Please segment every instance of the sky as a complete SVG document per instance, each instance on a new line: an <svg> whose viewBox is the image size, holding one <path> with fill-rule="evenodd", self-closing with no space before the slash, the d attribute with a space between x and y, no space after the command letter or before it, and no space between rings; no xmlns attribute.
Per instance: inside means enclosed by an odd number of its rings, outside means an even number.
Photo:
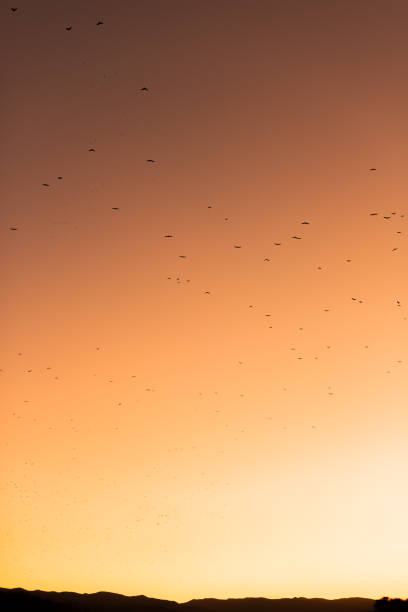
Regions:
<svg viewBox="0 0 408 612"><path fill-rule="evenodd" d="M408 4L403 0L58 0L18 0L14 6L0 0L1 116L0 259L2 298L0 362L2 408L0 418L0 586L87 592L102 590L183 601L203 597L407 597L408 340L407 227Z"/></svg>

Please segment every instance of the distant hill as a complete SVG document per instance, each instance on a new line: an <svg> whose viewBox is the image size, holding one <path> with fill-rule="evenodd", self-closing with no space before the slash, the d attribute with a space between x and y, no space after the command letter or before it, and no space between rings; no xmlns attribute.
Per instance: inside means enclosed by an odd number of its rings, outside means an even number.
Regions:
<svg viewBox="0 0 408 612"><path fill-rule="evenodd" d="M180 605L176 602L157 599L142 596L127 596L106 592L99 592L91 594L80 594L73 592L50 592L38 590L30 591L21 588L11 589L0 588L0 611L5 612L21 610L25 612L50 612L54 611L69 612L112 612L116 610L123 612L177 612Z"/></svg>
<svg viewBox="0 0 408 612"><path fill-rule="evenodd" d="M192 600L181 605L185 607L214 612L368 612L372 612L375 600L363 598L347 598L331 600L320 598L305 598L301 597L274 599L249 597L240 599L204 599Z"/></svg>
<svg viewBox="0 0 408 612"><path fill-rule="evenodd" d="M108 612L178 612L312 612L373 612L375 600L364 598L347 598L331 600L316 598L309 599L301 597L295 598L270 599L266 598L216 599L211 598L201 599L196 599L183 603L146 597L142 595L136 596L127 596L106 592L101 592L90 594L80 594L72 592L48 592L39 590L29 591L20 588L12 589L0 588L0 611L5 612L16 612L20 610L27 612Z"/></svg>

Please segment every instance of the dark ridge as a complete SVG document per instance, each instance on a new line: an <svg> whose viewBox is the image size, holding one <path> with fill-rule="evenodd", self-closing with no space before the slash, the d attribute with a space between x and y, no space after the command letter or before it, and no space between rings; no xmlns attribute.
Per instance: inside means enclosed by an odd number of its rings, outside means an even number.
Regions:
<svg viewBox="0 0 408 612"><path fill-rule="evenodd" d="M303 597L272 599L257 597L221 599L210 598L200 599L194 599L184 603L147 597L143 595L133 596L127 596L103 591L90 594L86 593L80 594L73 592L49 592L38 590L30 591L20 588L8 589L0 587L0 609L4 612L13 612L20 610L27 612L113 612L117 610L121 612L182 612L182 607L187 612L348 612L408 612L408 604L403 609L390 604L388 598L377 601L372 599L355 597L330 600L319 598L308 599Z"/></svg>
<svg viewBox="0 0 408 612"><path fill-rule="evenodd" d="M223 600L210 598L206 599L192 600L183 604L184 606L214 612L369 612L373 612L374 600L366 598L345 598L332 600L328 600L323 598L307 598L301 597L274 599L259 597L250 597L239 599L229 599Z"/></svg>
<svg viewBox="0 0 408 612"><path fill-rule="evenodd" d="M394 598L384 597L380 599L375 601L374 608L375 612L408 612L408 598L404 600L398 598Z"/></svg>
<svg viewBox="0 0 408 612"><path fill-rule="evenodd" d="M157 612L174 612L178 606L177 602L150 598L143 595L135 596L128 596L107 592L88 593L80 594L73 592L48 592L39 590L29 591L20 588L12 589L0 588L0 609L4 612L23 610L27 612L49 612L53 611L70 612L112 612L116 610L123 610L138 612L157 610Z"/></svg>

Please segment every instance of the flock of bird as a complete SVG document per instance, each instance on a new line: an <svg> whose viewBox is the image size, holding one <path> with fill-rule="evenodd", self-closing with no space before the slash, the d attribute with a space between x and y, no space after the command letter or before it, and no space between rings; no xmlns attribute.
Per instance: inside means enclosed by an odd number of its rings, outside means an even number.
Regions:
<svg viewBox="0 0 408 612"><path fill-rule="evenodd" d="M185 283L191 283L191 279L184 279L180 276L168 276L167 280L175 280L176 284L181 285ZM301 241L304 237L295 233L289 236L289 240ZM359 297L351 296L351 301L362 305L365 301ZM387 215L382 215L385 221L389 221L392 217L397 215L396 210ZM166 233L163 237L168 240L177 238L174 233ZM271 243L276 247L282 247L285 243L282 240ZM298 223L303 226L311 226L310 220L303 220ZM145 86L140 87L139 91L144 93L149 92L149 87ZM41 186L49 190L52 184L48 182L43 182ZM240 249L244 248L242 244L235 243L231 246L235 249ZM8 230L15 232L20 228L16 225L11 225ZM104 20L98 19L95 26L100 27L104 25ZM95 154L97 150L93 147L89 147L87 151L91 154ZM157 163L157 160L149 158L144 161L150 164ZM370 212L369 216L373 217L380 216L380 212ZM116 212L121 210L119 206L112 206L111 210ZM178 259L187 259L187 254L179 254ZM267 256L262 260L266 263L271 262L271 257ZM206 295L211 295L212 293L208 288L202 291ZM372 173L377 171L376 167L371 167L368 171ZM68 31L72 31L72 25L68 25L64 28ZM10 10L14 13L18 11L18 7L12 7ZM63 181L63 176L57 176L56 181ZM396 303L397 307L401 307L401 302L397 298ZM330 312L331 308L325 307L323 312ZM348 257L345 262L349 264L353 261ZM208 204L207 209L213 209L213 204ZM269 319L272 315L268 313L263 316ZM296 347L290 347L289 351L296 351ZM32 373L32 368L26 370L27 374ZM230 217L224 217L225 222L230 221ZM398 247L393 247L392 252L398 251ZM317 266L317 270L323 270L323 266ZM249 308L254 309L255 305L250 303ZM304 356L298 355L297 359L302 360ZM331 345L326 345L325 349L331 349ZM404 218L405 214L401 214L399 218ZM59 376L54 376L54 380L58 380ZM317 360L319 357L315 355L313 359ZM396 233L400 234L402 233L399 229ZM331 390L328 395L334 395ZM301 326L298 331L303 331ZM363 347L368 349L368 344ZM95 349L100 351L100 346ZM397 361L402 364L402 359ZM152 391L149 387L146 391ZM272 325L267 326L272 329ZM242 365L242 361L237 362ZM108 380L112 383L112 378ZM52 369L48 366L47 370Z"/></svg>
<svg viewBox="0 0 408 612"><path fill-rule="evenodd" d="M272 264L275 254L285 253L285 248L302 248L303 244L307 243L309 232L313 230L313 226L315 219L311 216L307 215L307 220L301 220L303 216L298 219L296 228L291 229L286 237L277 235L271 242L271 251L273 255L262 251L263 263L259 262L261 268L265 263L265 268L269 270L266 264ZM308 360L313 363L318 367L333 348L330 340L323 342L319 349L314 349L310 354L306 354L300 350L296 340L286 340L285 350L287 350L286 355L290 362L296 364L294 368L303 368L303 364ZM50 360L51 365L43 364L47 367L31 367L32 364L26 363L24 369L23 362L25 358L25 354L21 351L17 353L18 371L24 375L25 381L31 377L37 376L43 380L49 381L50 386L55 385L60 385L61 381L64 377L64 373L59 370L58 364ZM136 374L121 374L122 378L119 382L131 385L135 385L132 389L128 396L132 398L132 402L140 402L145 398L149 399L156 391L155 382L153 382L153 386L146 387L147 382L142 382ZM194 389L194 393L198 395L200 399L199 402L203 402L208 399L209 403L221 400L219 405L212 405L213 411L217 416L211 414L211 418L220 419L224 411L221 410L223 398L221 392L210 387L210 390L205 391ZM233 391L234 396L232 399L238 403L244 403L248 395L247 391L241 387L241 377L248 363L240 359L233 363L235 370L238 383L237 390ZM262 333L265 328L270 329L274 328L273 316L271 312L266 312L254 303L248 304L244 302L243 309L249 308L255 317L260 312L259 319L262 323ZM194 287L194 277L190 278L186 278L183 274L178 273L169 272L167 278L162 281L169 287L175 286L184 287ZM373 218L372 223L375 224L377 220L386 227L395 219L402 219L406 216L395 211L386 214L376 211L367 213L368 216ZM16 490L20 495L20 501L28 505L32 505L36 503L33 499L32 491L15 481L9 481L5 483ZM59 426L66 428L76 436L83 433L83 429L78 425L78 421L70 416L62 417L59 414ZM44 176L39 177L36 183L37 188L44 191L53 189L54 185L64 180L64 176L59 175L52 179L48 177ZM173 244L177 245L178 233L177 228L169 228L168 233L162 234L161 231L157 239L167 241L165 246L171 248ZM238 241L227 244L227 249L231 249L232 254L231 257L239 259L243 255L245 256L246 243L242 243ZM337 394L337 388L325 383L333 381L329 380L324 383L319 382L322 393L329 403L333 402L332 398ZM345 296L354 305L359 312L360 306L364 310L366 302L366 297L361 295L357 290L356 295ZM111 371L109 376L105 373L101 375L92 374L93 377L98 377L101 386L105 384L111 389L117 381ZM181 259L179 268L184 270L189 260L190 254L181 250L174 255L177 265ZM210 284L210 289L201 287L198 291L209 298L202 298L206 306L214 301L213 295L216 294ZM23 234L24 226L20 223L9 226L9 231L14 232L20 230L20 234L14 235L10 237L10 241L15 244ZM118 394L112 402L118 415L126 403L122 395ZM83 151L86 158L88 153L92 155L92 159L98 159L97 149L88 145L91 143L88 141ZM19 411L17 407L11 414L12 418L16 420L20 425L25 417L25 410ZM147 99L150 99L150 88L145 85L140 87L138 86L141 97L147 95ZM80 454L74 446L69 457L72 461L80 459ZM121 206L111 206L112 213L112 217L121 216ZM103 355L103 351L104 347L100 338L97 342L101 342L101 346L91 347L91 350ZM160 168L160 159L149 159L143 160L143 164L156 164ZM184 447L173 447L166 449L168 453L184 452ZM299 322L293 326L293 331L301 336L304 331L304 327L298 327ZM309 419L305 427L314 431L320 426L315 424ZM112 428L115 432L122 428L119 415ZM25 462L25 469L28 471L35 467L35 461L31 460ZM258 417L266 421L272 421L276 422L276 416L266 416L263 414ZM158 522L168 518L168 513L161 513L156 516ZM402 301L396 297L393 305L398 309L402 309ZM97 478L99 482L109 478L110 477L101 471ZM240 429L241 425L237 425L236 432L239 436L246 434L246 429ZM99 18L94 24L103 31L104 21ZM46 426L50 432L54 432L56 428L55 421L52 425L47 422ZM231 217L221 216L221 223L231 223ZM325 262L319 261L322 265L316 266L317 271L322 272L325 268ZM348 266L354 262L350 257L341 260ZM369 349L369 344L363 344L368 340L364 339L360 347L366 351ZM41 418L36 414L33 418L33 422L37 425L41 422ZM67 32L71 32L74 28L70 23L64 27ZM208 204L206 208L210 211L217 208L215 204ZM367 163L368 172L375 174L378 168L372 167L368 168ZM257 413L250 413L251 422L256 421ZM288 427L283 420L280 425L281 429L286 431ZM282 385L279 390L283 390L288 396L288 387ZM32 399L22 399L23 405L30 404ZM330 313L332 308L327 307L323 308L323 313ZM75 498L67 500L67 506L76 502ZM398 359L393 361L393 364L402 364L404 360ZM13 14L18 13L18 7L14 7L10 9ZM396 252L400 249L396 246L392 246L391 252ZM73 35L65 34L62 30L62 36L69 39ZM91 360L93 365L97 359L94 359L95 353L92 352ZM133 522L138 522L144 520L143 518L135 518ZM56 170L63 173L66 179L65 170ZM229 427L233 423L225 423L224 426ZM391 374L391 370L387 369L385 374ZM270 333L273 335L273 332L269 332L265 332L268 338ZM192 445L191 449L195 451L197 447ZM319 434L311 433L312 438ZM399 229L396 234L401 235L402 233ZM203 472L196 477L199 478L205 473ZM150 466L150 469L156 469L156 466ZM241 250L236 253L232 249ZM296 241L302 241L299 246ZM208 212L209 217L214 213ZM322 315L322 318L326 319L326 315ZM152 396L156 398L160 393ZM216 451L222 453L224 449ZM63 475L61 475L61 482L63 482ZM89 529L87 526L80 529ZM5 230L7 235L7 223ZM139 390L143 393L138 395ZM280 385L286 384L282 381ZM148 81L149 87L152 84ZM0 368L0 373L4 373ZM150 473L146 475L150 478ZM172 474L172 478L177 477ZM315 363L318 359L322 360ZM72 385L76 384L73 380ZM155 523L159 526L160 522ZM406 320L407 316L402 318ZM292 343L297 345L293 347ZM186 273L190 276L190 272ZM119 399L123 401L116 401ZM46 181L41 183L42 180Z"/></svg>

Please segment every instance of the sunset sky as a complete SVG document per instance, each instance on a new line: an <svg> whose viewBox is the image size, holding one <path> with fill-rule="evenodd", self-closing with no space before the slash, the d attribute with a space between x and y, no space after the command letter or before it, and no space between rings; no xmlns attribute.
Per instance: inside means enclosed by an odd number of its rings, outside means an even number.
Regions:
<svg viewBox="0 0 408 612"><path fill-rule="evenodd" d="M0 218L1 311L0 376L1 389L0 586L85 592L101 590L184 601L201 597L406 597L408 533L408 171L408 1L395 0L15 0L16 11L0 0L1 123Z"/></svg>

